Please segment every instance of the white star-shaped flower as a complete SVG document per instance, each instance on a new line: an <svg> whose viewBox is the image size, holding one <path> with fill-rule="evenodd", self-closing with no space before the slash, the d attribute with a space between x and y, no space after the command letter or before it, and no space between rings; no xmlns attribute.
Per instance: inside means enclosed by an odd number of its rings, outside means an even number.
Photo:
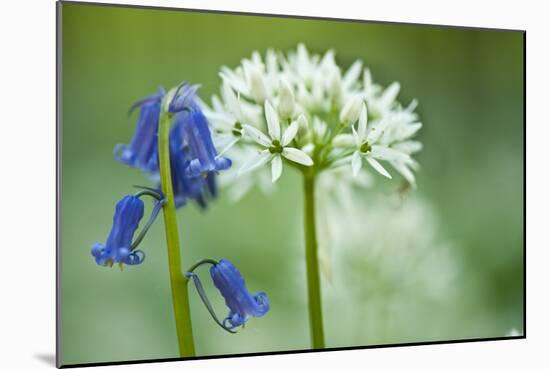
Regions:
<svg viewBox="0 0 550 369"><path fill-rule="evenodd" d="M261 110L256 106L240 100L240 94L236 95L228 83L223 82L221 93L224 105L216 95L212 99L213 110L209 108L202 102L203 110L206 116L211 123L216 133L216 141L219 151L218 156L222 156L238 142L242 139L243 133L242 126L244 123L251 124L257 124L261 117Z"/></svg>
<svg viewBox="0 0 550 369"><path fill-rule="evenodd" d="M269 102L265 101L265 114L269 137L255 127L248 125L243 126L244 132L257 143L264 148L259 154L240 168L239 173L240 174L253 170L271 161L272 181L274 182L278 180L282 173L283 165L282 157L302 165L307 166L313 165L313 161L306 153L299 149L289 146L294 139L298 130L299 124L297 120L293 121L281 135L281 127L279 118L276 112Z"/></svg>
<svg viewBox="0 0 550 369"><path fill-rule="evenodd" d="M355 146L355 150L351 158L352 173L355 177L362 167L363 158L379 173L388 178L392 178L388 171L382 166L378 160L385 160L390 162L394 165L404 165L411 164L412 160L408 154L378 143L391 122L389 119L383 120L369 130L367 124L367 108L363 102L359 118L357 131L352 125L352 138L347 135L341 135L334 140L339 141L348 141L352 139Z"/></svg>

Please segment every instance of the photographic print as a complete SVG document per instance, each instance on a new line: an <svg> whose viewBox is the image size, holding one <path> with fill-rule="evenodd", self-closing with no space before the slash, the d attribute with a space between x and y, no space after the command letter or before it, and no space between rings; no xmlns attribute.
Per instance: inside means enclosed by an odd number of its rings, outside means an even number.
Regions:
<svg viewBox="0 0 550 369"><path fill-rule="evenodd" d="M76 366L86 364L169 360L524 337L524 62L525 32L377 22L60 2L58 15L58 366Z"/></svg>

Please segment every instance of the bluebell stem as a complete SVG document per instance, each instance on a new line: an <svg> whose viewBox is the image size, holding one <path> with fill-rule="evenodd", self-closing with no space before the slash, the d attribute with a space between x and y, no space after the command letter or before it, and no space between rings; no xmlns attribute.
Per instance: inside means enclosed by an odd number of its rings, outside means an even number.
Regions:
<svg viewBox="0 0 550 369"><path fill-rule="evenodd" d="M250 317L260 317L266 314L269 310L269 300L264 292L260 292L253 296L246 288L244 279L236 267L229 261L225 259L221 259L217 264L211 266L210 271L213 282L224 298L229 311L228 315L223 321L223 325L230 329L243 325Z"/></svg>
<svg viewBox="0 0 550 369"><path fill-rule="evenodd" d="M141 250L135 250L154 221L164 203L164 198L160 191L148 189L135 195L126 195L116 205L112 228L105 244L97 243L92 246L91 253L98 265L112 267L114 263L119 263L122 269L122 264L133 265L141 264L144 260L146 254ZM144 214L144 204L140 197L145 194L150 195L156 199L156 203L150 218L142 231L132 243L134 235Z"/></svg>
<svg viewBox="0 0 550 369"><path fill-rule="evenodd" d="M161 87L158 92L135 103L130 110L130 114L135 108L140 108L140 112L135 132L130 144L119 144L115 147L114 152L115 157L121 162L129 166L148 172L158 172L158 138L157 136L162 97L163 98L165 94L165 90Z"/></svg>

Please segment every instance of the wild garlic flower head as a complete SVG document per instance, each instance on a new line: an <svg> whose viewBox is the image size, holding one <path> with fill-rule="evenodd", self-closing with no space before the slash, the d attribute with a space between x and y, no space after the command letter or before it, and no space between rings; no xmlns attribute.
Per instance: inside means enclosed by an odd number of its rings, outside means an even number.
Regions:
<svg viewBox="0 0 550 369"><path fill-rule="evenodd" d="M396 100L400 87L396 81L386 88L373 82L369 69L364 67L362 60L356 60L346 71L336 64L334 51L330 50L323 55L309 53L304 44L299 44L297 49L285 54L269 49L264 56L255 50L250 58L245 58L237 68L222 67L220 73L222 81L219 95L212 96L211 107L201 101L202 108L212 127L216 146L221 154L225 154L234 161L241 178L253 171L270 163L272 182L279 180L285 165L316 173L342 166L348 166L350 173L357 177L365 161L377 172L391 179L391 174L381 162L386 162L415 186L414 170L419 166L411 156L422 148L421 143L412 139L422 125L415 112L416 100L405 108ZM242 148L255 153L242 161L233 158L232 153Z"/></svg>

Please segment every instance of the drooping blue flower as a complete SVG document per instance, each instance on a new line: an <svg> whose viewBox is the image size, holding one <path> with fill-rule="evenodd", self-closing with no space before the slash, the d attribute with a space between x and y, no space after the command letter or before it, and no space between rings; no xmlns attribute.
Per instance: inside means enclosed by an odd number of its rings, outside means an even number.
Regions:
<svg viewBox="0 0 550 369"><path fill-rule="evenodd" d="M187 169L187 174L193 177L204 175L209 173L216 172L227 169L231 166L231 160L225 157L219 157L213 143L210 130L208 126L207 120L200 108L197 106L190 111L184 111L177 114L181 122L181 128L184 134L185 140L187 144L191 160Z"/></svg>
<svg viewBox="0 0 550 369"><path fill-rule="evenodd" d="M201 177L192 177L188 175L186 171L189 165L190 157L187 149L183 143L183 135L180 134L177 125L174 125L171 130L170 137L170 158L172 182L176 209L186 204L189 199L196 201L201 208L205 208L207 204L206 198L208 195L205 178Z"/></svg>
<svg viewBox="0 0 550 369"><path fill-rule="evenodd" d="M210 270L210 274L216 287L222 295L229 310L228 316L223 320L223 324L226 328L231 329L242 325L251 317L260 317L264 315L268 312L270 307L269 300L264 292L260 292L253 296L246 288L244 280L237 268L229 261L225 259L221 259L217 264L211 266Z"/></svg>
<svg viewBox="0 0 550 369"><path fill-rule="evenodd" d="M137 108L140 108L139 116L133 138L129 144L119 144L115 147L114 152L115 157L121 162L129 166L137 168L146 172L153 172L158 171L158 134L159 116L161 108L161 101L165 94L165 90L161 87L158 92L137 102L131 107L130 112Z"/></svg>
<svg viewBox="0 0 550 369"><path fill-rule="evenodd" d="M145 256L144 252L140 250L132 251L131 249L133 237L144 214L144 203L139 197L132 195L126 195L116 205L112 228L105 244L96 243L92 248L91 252L94 257L98 265L107 266L111 266L115 263L134 265L139 264L143 261Z"/></svg>

